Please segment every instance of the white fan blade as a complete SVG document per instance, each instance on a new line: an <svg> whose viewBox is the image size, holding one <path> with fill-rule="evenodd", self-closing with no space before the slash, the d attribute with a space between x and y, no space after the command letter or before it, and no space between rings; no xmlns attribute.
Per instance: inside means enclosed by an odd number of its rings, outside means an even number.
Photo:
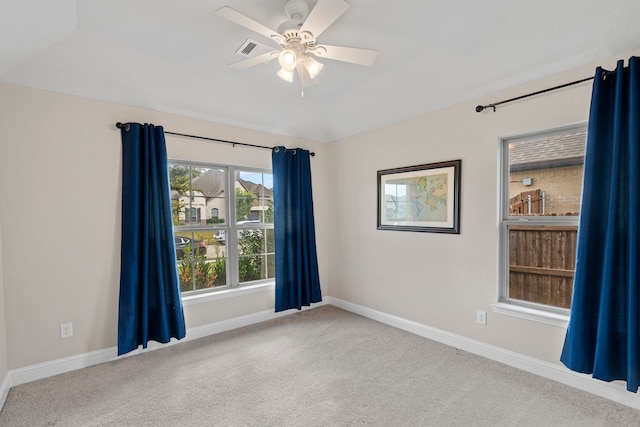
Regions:
<svg viewBox="0 0 640 427"><path fill-rule="evenodd" d="M311 38L316 38L327 28L334 22L349 8L349 4L342 0L318 0L314 7L298 32L305 38L307 38L305 34L307 32L311 34Z"/></svg>
<svg viewBox="0 0 640 427"><path fill-rule="evenodd" d="M270 61L278 55L278 51L270 51L265 53L249 58L235 62L229 65L232 68L242 70L258 64L266 63Z"/></svg>
<svg viewBox="0 0 640 427"><path fill-rule="evenodd" d="M325 58L352 63L367 66L371 66L375 60L378 51L373 50L349 47L326 45L322 44L310 52L321 58Z"/></svg>
<svg viewBox="0 0 640 427"><path fill-rule="evenodd" d="M279 34L260 23L244 15L232 8L227 6L218 9L214 12L219 15L230 21L240 25L263 36L279 45L284 42L284 38Z"/></svg>

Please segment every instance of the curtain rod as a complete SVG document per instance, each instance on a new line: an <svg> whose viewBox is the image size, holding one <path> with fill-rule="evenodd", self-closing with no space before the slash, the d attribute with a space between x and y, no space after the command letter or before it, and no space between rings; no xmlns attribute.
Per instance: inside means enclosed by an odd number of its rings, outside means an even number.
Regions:
<svg viewBox="0 0 640 427"><path fill-rule="evenodd" d="M165 129L164 133L167 134L191 138L223 143L227 144L231 144L235 147L237 145L256 148L267 149L272 150L277 147L272 147L253 144L225 140L213 138L194 135L167 131ZM119 129L125 128L126 131L127 124L125 123L117 122L115 126ZM309 152L310 156L315 156L315 152Z"/></svg>
<svg viewBox="0 0 640 427"><path fill-rule="evenodd" d="M478 105L475 109L478 113L482 111L487 108L493 108L494 113L496 110L496 106L510 102L533 96L547 92L578 84L584 82L595 79L594 77L590 77L567 83L535 92L530 93L517 97L490 104L482 106L483 105Z"/></svg>

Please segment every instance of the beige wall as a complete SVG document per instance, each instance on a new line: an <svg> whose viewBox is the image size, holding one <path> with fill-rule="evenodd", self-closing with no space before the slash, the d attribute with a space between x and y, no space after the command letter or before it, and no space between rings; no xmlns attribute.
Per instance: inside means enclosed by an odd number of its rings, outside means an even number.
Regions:
<svg viewBox="0 0 640 427"><path fill-rule="evenodd" d="M9 370L116 346L120 251L121 144L120 131L113 125L118 121L151 122L174 131L263 145L299 146L312 149L319 154L312 159L321 281L327 294L326 220L322 211L326 205L326 145L314 143L136 108L4 84L0 84L0 221L2 233L8 365ZM176 137L167 135L167 146L169 158L265 168L271 168L271 151L230 146ZM185 316L188 328L274 308L273 292L261 292L241 297L185 306ZM74 337L60 340L59 324L73 321ZM2 373L4 346L0 343L0 374ZM0 320L0 341L2 337L2 324Z"/></svg>
<svg viewBox="0 0 640 427"><path fill-rule="evenodd" d="M501 138L587 121L592 84L587 83L498 107L495 113L489 109L477 114L476 107L593 75L596 64L615 69L614 58L450 107L329 144L329 154L335 173L329 176L333 210L337 216L331 231L330 272L330 295L347 301L557 364L566 329L492 312L491 305L496 302L498 291L498 263L499 147ZM376 170L444 161L461 159L461 235L376 230ZM475 323L478 308L488 313L486 326Z"/></svg>
<svg viewBox="0 0 640 427"><path fill-rule="evenodd" d="M115 346L119 271L120 195L120 137L113 124L118 121L153 122L169 130L266 145L302 146L318 153L312 160L314 195L321 280L325 294L557 364L565 329L490 312L496 299L498 283L498 219L499 139L587 120L591 84L587 83L525 100L477 114L474 106L497 101L592 75L596 64L614 68L614 58L443 109L330 144L319 144L131 107L9 85L0 84L0 219L4 293L7 342L7 368L12 369ZM383 231L376 230L376 170L462 158L461 235ZM270 152L167 136L170 158L270 168ZM188 328L273 308L273 294L261 293L184 307ZM59 339L59 323L74 323L74 338ZM475 323L477 308L489 312L486 327ZM0 342L0 373L3 368L3 346ZM2 332L2 312L0 308L0 341Z"/></svg>

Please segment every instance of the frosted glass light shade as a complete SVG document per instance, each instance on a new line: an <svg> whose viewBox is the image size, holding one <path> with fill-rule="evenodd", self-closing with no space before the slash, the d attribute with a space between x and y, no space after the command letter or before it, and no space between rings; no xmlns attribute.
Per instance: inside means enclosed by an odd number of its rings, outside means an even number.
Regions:
<svg viewBox="0 0 640 427"><path fill-rule="evenodd" d="M288 82L293 82L293 71L284 69L285 68L281 68L278 72L277 75L284 80Z"/></svg>
<svg viewBox="0 0 640 427"><path fill-rule="evenodd" d="M297 61L297 57L296 53L291 50L284 50L279 54L278 59L280 64L284 69L288 71L292 71L296 66Z"/></svg>
<svg viewBox="0 0 640 427"><path fill-rule="evenodd" d="M304 65L311 79L315 78L320 72L322 69L324 65L321 63L317 61L312 57L308 55L307 55L304 62Z"/></svg>

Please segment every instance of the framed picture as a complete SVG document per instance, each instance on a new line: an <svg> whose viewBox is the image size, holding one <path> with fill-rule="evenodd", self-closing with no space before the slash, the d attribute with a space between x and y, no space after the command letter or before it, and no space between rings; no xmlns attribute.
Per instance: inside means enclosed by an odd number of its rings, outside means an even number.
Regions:
<svg viewBox="0 0 640 427"><path fill-rule="evenodd" d="M377 228L381 230L389 230L446 233L460 234L460 189L461 159L443 162L382 170L377 172L378 201Z"/></svg>

